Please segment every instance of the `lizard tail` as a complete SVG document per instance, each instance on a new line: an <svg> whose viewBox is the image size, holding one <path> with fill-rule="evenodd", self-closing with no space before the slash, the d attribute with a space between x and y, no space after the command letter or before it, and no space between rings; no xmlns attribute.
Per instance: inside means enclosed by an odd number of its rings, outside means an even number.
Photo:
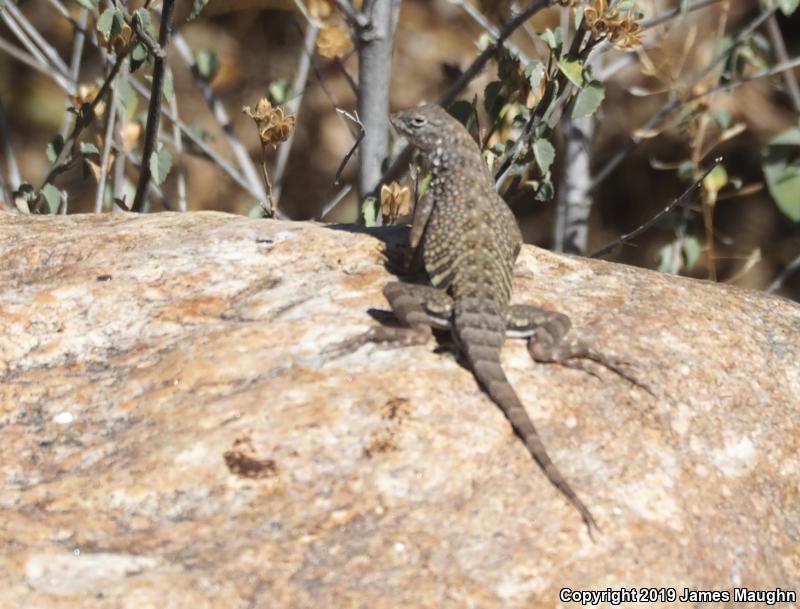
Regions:
<svg viewBox="0 0 800 609"><path fill-rule="evenodd" d="M503 412L531 455L543 470L549 480L578 510L591 535L592 528L599 529L593 516L552 461L534 425L501 367L500 354L505 337L505 321L500 306L492 300L480 298L461 298L457 303L454 311L453 328L455 338L466 357L478 381Z"/></svg>

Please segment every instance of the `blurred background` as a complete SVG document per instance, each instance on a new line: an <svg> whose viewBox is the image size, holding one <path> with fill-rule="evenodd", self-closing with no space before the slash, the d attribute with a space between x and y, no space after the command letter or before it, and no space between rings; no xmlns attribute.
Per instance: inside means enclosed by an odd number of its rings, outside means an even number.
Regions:
<svg viewBox="0 0 800 609"><path fill-rule="evenodd" d="M640 0L624 8L640 22L676 13L643 33L639 45L607 50L593 65L594 74L604 85L605 96L593 117L589 150L590 176L597 176L633 136L640 140L591 191L587 252L591 252L648 221L680 195L715 157L723 156L722 165L691 199L688 209L678 207L634 239L603 256L609 260L771 291L800 300L800 270L793 272L800 250L800 97L793 89L800 68L779 69L800 56L800 11L792 0L778 1L774 12L747 31L771 4L754 0L693 2ZM345 19L334 2L322 0L212 0L190 21L191 2L178 2L168 60L173 90L164 103L216 157L162 121L163 145L171 153L172 165L150 200L148 210L214 210L258 216L263 213L253 192L220 168L219 158L247 174L236 150L251 157L250 183L260 180L263 159L281 216L292 220L359 221L360 205L354 184L359 167L357 152L340 168L354 144L357 127L346 114L355 112L358 60ZM68 132L72 115L66 110L92 98L109 67L108 44L97 30L105 5L85 0L0 0L0 109L3 125L0 164L6 186L3 206L12 210L20 182L38 189L53 165L55 136ZM394 40L390 94L392 111L439 99L519 6L505 1L403 0ZM95 119L81 137L83 158L51 178L68 196L68 214L112 209L113 194L97 187L108 121L98 106ZM527 242L553 249L560 176L570 164L563 126L556 125L551 139L556 153L552 168L554 196L549 200L524 185L508 197ZM126 198L136 181L138 151L148 103L136 90L116 91L122 104L113 157L129 156L115 170L125 174ZM477 106L479 121L473 127L488 149L515 136L512 123L491 130L485 102L487 86L498 80L498 63L492 60L458 97ZM538 13L508 40L525 57L547 60L548 48L539 35L549 28L569 28L568 10L556 5ZM296 111L289 141L261 148L258 129L243 107L253 108L262 98ZM690 81L744 32L735 51L696 84ZM671 98L678 91L679 106L655 128L645 128ZM146 63L134 75L145 86L150 68ZM276 173L276 164L283 148L287 166ZM75 39L82 27L87 39L79 49ZM707 90L731 84L729 89L706 95ZM298 71L308 70L297 91ZM45 52L50 46L64 66ZM595 0L582 6L603 9Z"/></svg>

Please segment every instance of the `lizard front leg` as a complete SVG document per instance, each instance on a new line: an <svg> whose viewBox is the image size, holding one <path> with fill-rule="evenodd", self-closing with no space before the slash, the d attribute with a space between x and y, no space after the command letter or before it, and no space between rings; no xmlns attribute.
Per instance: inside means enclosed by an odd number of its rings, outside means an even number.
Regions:
<svg viewBox="0 0 800 609"><path fill-rule="evenodd" d="M413 272L421 270L422 264L420 253L421 249L419 246L423 237L426 227L434 206L434 199L429 192L426 192L418 201L414 211L413 221L409 237L409 243L405 258L405 268L407 272Z"/></svg>
<svg viewBox="0 0 800 609"><path fill-rule="evenodd" d="M360 335L335 345L330 351L348 351L370 342L389 343L400 346L426 344L432 337L432 329L449 329L454 301L444 291L428 286L390 282L384 288L383 293L390 305L394 314L402 327L377 326Z"/></svg>
<svg viewBox="0 0 800 609"><path fill-rule="evenodd" d="M626 380L652 394L651 390L624 371L622 361L603 355L577 336L567 336L571 327L571 320L565 314L531 305L512 305L507 312L507 333L508 337L528 338L528 350L533 360L537 362L570 365L571 361L580 359L593 361L610 370ZM577 366L586 371L592 372L581 366Z"/></svg>

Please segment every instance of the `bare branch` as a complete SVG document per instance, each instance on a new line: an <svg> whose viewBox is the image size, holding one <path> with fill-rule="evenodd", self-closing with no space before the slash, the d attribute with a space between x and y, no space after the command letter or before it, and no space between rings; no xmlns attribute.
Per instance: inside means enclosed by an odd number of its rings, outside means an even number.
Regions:
<svg viewBox="0 0 800 609"><path fill-rule="evenodd" d="M458 6L480 26L495 39L499 38L500 32L476 7L466 0L448 0L450 4L454 4ZM521 60L525 65L531 60L516 46L510 40L506 39L502 45Z"/></svg>
<svg viewBox="0 0 800 609"><path fill-rule="evenodd" d="M11 134L7 123L5 109L0 97L0 143L6 163L9 189L13 192L19 188L21 181L20 173L13 147L11 143Z"/></svg>
<svg viewBox="0 0 800 609"><path fill-rule="evenodd" d="M136 194L130 210L138 213L143 210L147 187L151 178L150 159L156 147L161 111L161 104L166 63L165 57L156 56L154 61L151 93L145 130L142 158L142 165L137 185ZM164 0L162 11L158 43L161 49L166 50L172 27L172 22L175 5L175 0Z"/></svg>
<svg viewBox="0 0 800 609"><path fill-rule="evenodd" d="M195 84L220 127L248 185L244 187L256 198L263 201L266 197L266 193L257 169L249 152L235 132L230 118L224 106L207 80L201 74L189 45L179 31L173 32L172 44L180 57L189 67ZM164 115L172 120L171 114L178 120L177 114L165 111ZM187 132L182 123L173 121L173 124L178 124L183 132Z"/></svg>
<svg viewBox="0 0 800 609"><path fill-rule="evenodd" d="M360 146L358 186L359 196L361 200L375 193L381 182L382 164L387 156L389 145L389 95L390 87L392 46L398 8L400 0L377 0L373 5L368 26L359 26L356 30L359 64L358 115L364 124L365 134Z"/></svg>
<svg viewBox="0 0 800 609"><path fill-rule="evenodd" d="M700 186L705 179L722 161L722 157L717 157L701 177L697 180L676 199L674 200L647 222L643 224L632 232L625 234L603 247L592 253L590 257L594 258L602 256L612 250L616 247L632 240L656 224L662 218L668 214L671 210L680 205L684 205L693 192Z"/></svg>
<svg viewBox="0 0 800 609"><path fill-rule="evenodd" d="M781 288L788 278L800 269L800 256L799 256L791 262L787 267L770 285L766 290L767 293L775 293Z"/></svg>
<svg viewBox="0 0 800 609"><path fill-rule="evenodd" d="M365 131L363 123L359 119L357 114L352 114L342 109L336 108L337 113L349 119L358 126L358 133L353 145L343 158L338 168L334 178L334 185L339 185L341 175L350 159L357 149L363 138Z"/></svg>
<svg viewBox="0 0 800 609"><path fill-rule="evenodd" d="M311 61L320 27L309 21L307 27L297 69L292 87L292 96L286 105L288 113L298 116L301 107L310 68ZM280 206L280 199L283 188L284 178L296 131L296 127L291 133L287 141L282 143L278 150L273 176L273 194L276 204Z"/></svg>
<svg viewBox="0 0 800 609"><path fill-rule="evenodd" d="M136 186L136 195L131 206L131 211L139 212L143 210L147 186L150 182L150 158L155 150L158 137L158 125L161 118L161 100L164 88L164 73L166 69L166 58L157 55L153 61L153 84L150 95L150 105L147 111L147 121L144 132L144 143L142 147L142 168L139 174L139 181ZM158 31L158 44L161 49L166 50L172 28L172 16L175 10L175 0L164 0L164 5L161 11L161 25Z"/></svg>
<svg viewBox="0 0 800 609"><path fill-rule="evenodd" d="M690 91L704 78L720 64L726 60L738 47L746 39L778 9L773 7L764 10L737 35L730 46L715 56L708 65L693 76L685 86L685 90ZM591 190L595 190L616 168L645 138L640 135L633 134L618 151L596 174L592 183ZM668 100L638 132L648 132L659 126L671 113L683 103L692 99L685 100L673 92Z"/></svg>
<svg viewBox="0 0 800 609"><path fill-rule="evenodd" d="M52 65L66 78L69 74L69 69L53 46L48 43L13 2L7 2L1 14L9 28L32 54L43 63Z"/></svg>
<svg viewBox="0 0 800 609"><path fill-rule="evenodd" d="M773 13L767 21L767 27L773 48L780 63L787 63L789 58L785 42L776 17ZM784 70L783 76L790 99L796 112L800 112L800 86L796 77L792 70Z"/></svg>
<svg viewBox="0 0 800 609"><path fill-rule="evenodd" d="M552 5L556 0L532 0L523 10L514 16L503 26L497 39L479 54L472 63L439 99L438 103L445 107L449 106L461 92L483 69L503 43L509 37L530 18L539 11ZM397 178L407 167L411 158L412 151L411 147L406 147L398 156L381 178L380 183L389 182Z"/></svg>
<svg viewBox="0 0 800 609"><path fill-rule="evenodd" d="M113 135L115 130L117 114L118 94L119 87L113 87L108 109L106 114L107 120L101 159L100 172L98 178L98 187L96 192L94 210L96 214L102 212L111 151L113 144Z"/></svg>
<svg viewBox="0 0 800 609"><path fill-rule="evenodd" d="M132 46L129 45L128 49L118 56L102 86L91 102L83 105L78 111L73 128L44 179L42 185L49 183L55 176L66 168L65 162L68 156L74 153L74 149L77 145L78 139L82 132L91 122L98 104L103 100L110 89Z"/></svg>

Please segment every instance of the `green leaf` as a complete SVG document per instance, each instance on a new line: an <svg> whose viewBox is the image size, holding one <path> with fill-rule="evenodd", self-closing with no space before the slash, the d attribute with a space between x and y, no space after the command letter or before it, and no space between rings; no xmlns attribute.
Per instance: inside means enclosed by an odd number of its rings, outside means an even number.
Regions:
<svg viewBox="0 0 800 609"><path fill-rule="evenodd" d="M604 87L600 81L591 81L582 89L578 93L572 112L572 118L575 119L591 116L600 106L605 96Z"/></svg>
<svg viewBox="0 0 800 609"><path fill-rule="evenodd" d="M133 48L130 55L131 63L131 73L137 69L147 61L149 60L149 52L145 46L141 43L137 43Z"/></svg>
<svg viewBox="0 0 800 609"><path fill-rule="evenodd" d="M138 97L136 92L127 78L119 78L116 83L118 100L124 112L126 120L131 120L135 115L138 103Z"/></svg>
<svg viewBox="0 0 800 609"><path fill-rule="evenodd" d="M269 96L273 104L280 105L286 103L291 96L291 85L287 79L281 79L270 83L268 90Z"/></svg>
<svg viewBox="0 0 800 609"><path fill-rule="evenodd" d="M703 187L708 191L715 193L717 193L725 187L729 182L729 178L727 170L723 164L719 164L707 175L703 181Z"/></svg>
<svg viewBox="0 0 800 609"><path fill-rule="evenodd" d="M563 43L563 33L560 27L553 29L548 28L540 34L540 37L554 53L559 54Z"/></svg>
<svg viewBox="0 0 800 609"><path fill-rule="evenodd" d="M51 184L46 184L41 190L41 195L47 207L48 213L52 214L56 214L59 208L61 201L61 192L58 188Z"/></svg>
<svg viewBox="0 0 800 609"><path fill-rule="evenodd" d="M254 203L251 207L247 213L247 217L251 218L258 219L266 217L266 213L264 208L258 203Z"/></svg>
<svg viewBox="0 0 800 609"><path fill-rule="evenodd" d="M720 108L715 114L715 118L720 130L725 131L730 125L731 117L729 111L724 108Z"/></svg>
<svg viewBox="0 0 800 609"><path fill-rule="evenodd" d="M94 154L99 155L99 150L95 144L88 142L80 142L80 151L82 155Z"/></svg>
<svg viewBox="0 0 800 609"><path fill-rule="evenodd" d="M151 174L155 184L159 185L163 183L169 173L172 166L172 158L170 153L161 145L158 150L153 152L151 155L149 163Z"/></svg>
<svg viewBox="0 0 800 609"><path fill-rule="evenodd" d="M97 22L97 30L107 40L119 35L122 31L122 27L124 22L122 14L115 9L109 8L102 12Z"/></svg>
<svg viewBox="0 0 800 609"><path fill-rule="evenodd" d="M685 160L680 163L677 173L679 178L683 180L693 180L694 172L694 163L690 160Z"/></svg>
<svg viewBox="0 0 800 609"><path fill-rule="evenodd" d="M376 227L379 207L377 199L374 197L368 197L363 201L361 211L365 227Z"/></svg>
<svg viewBox="0 0 800 609"><path fill-rule="evenodd" d="M193 0L192 4L192 8L189 16L187 19L187 21L193 20L195 18L200 14L205 7L209 0Z"/></svg>
<svg viewBox="0 0 800 609"><path fill-rule="evenodd" d="M769 142L769 146L775 147L784 146L791 147L796 146L800 146L800 127L791 128L777 135Z"/></svg>
<svg viewBox="0 0 800 609"><path fill-rule="evenodd" d="M780 9L784 14L784 15L789 16L793 14L800 4L800 0L777 0L777 4Z"/></svg>
<svg viewBox="0 0 800 609"><path fill-rule="evenodd" d="M541 180L536 182L536 191L533 198L538 201L545 202L552 200L554 196L554 189L549 174Z"/></svg>
<svg viewBox="0 0 800 609"><path fill-rule="evenodd" d="M195 63L198 73L207 81L211 81L218 71L219 65L219 56L212 50L205 49L197 52L195 56Z"/></svg>
<svg viewBox="0 0 800 609"><path fill-rule="evenodd" d="M85 8L90 10L94 10L98 8L99 4L99 0L75 0L79 5Z"/></svg>
<svg viewBox="0 0 800 609"><path fill-rule="evenodd" d="M155 40L158 35L158 33L152 21L151 13L146 8L140 8L133 12L133 17L138 20L142 28L149 36Z"/></svg>
<svg viewBox="0 0 800 609"><path fill-rule="evenodd" d="M46 155L50 163L54 163L63 148L64 144L64 138L59 134L54 137L47 146L46 151Z"/></svg>
<svg viewBox="0 0 800 609"><path fill-rule="evenodd" d="M174 100L174 81L172 72L168 67L165 71L164 75L162 93L165 100L170 103Z"/></svg>
<svg viewBox="0 0 800 609"><path fill-rule="evenodd" d="M526 76L528 79L534 93L538 94L540 92L542 80L545 74L545 64L539 60L534 60L527 65L525 71Z"/></svg>
<svg viewBox="0 0 800 609"><path fill-rule="evenodd" d="M659 249L658 254L659 261L658 266L658 272L667 273L672 271L673 244L667 244Z"/></svg>
<svg viewBox="0 0 800 609"><path fill-rule="evenodd" d="M563 57L559 61L559 68L562 72L572 83L578 87L582 87L584 83L583 74L583 63L579 60L573 60Z"/></svg>
<svg viewBox="0 0 800 609"><path fill-rule="evenodd" d="M539 139L534 143L533 148L534 156L542 174L546 175L549 171L552 164L555 158L555 150L552 144L546 139Z"/></svg>
<svg viewBox="0 0 800 609"><path fill-rule="evenodd" d="M583 21L584 15L584 6L580 5L575 8L574 23L574 27L575 31L578 31Z"/></svg>
<svg viewBox="0 0 800 609"><path fill-rule="evenodd" d="M684 238L681 245L683 255L685 260L686 268L690 270L695 266L701 255L702 251L702 247L700 242L696 237L690 236Z"/></svg>
<svg viewBox="0 0 800 609"><path fill-rule="evenodd" d="M794 127L780 134L772 139L764 150L763 170L769 191L781 212L794 222L800 222L800 128Z"/></svg>

